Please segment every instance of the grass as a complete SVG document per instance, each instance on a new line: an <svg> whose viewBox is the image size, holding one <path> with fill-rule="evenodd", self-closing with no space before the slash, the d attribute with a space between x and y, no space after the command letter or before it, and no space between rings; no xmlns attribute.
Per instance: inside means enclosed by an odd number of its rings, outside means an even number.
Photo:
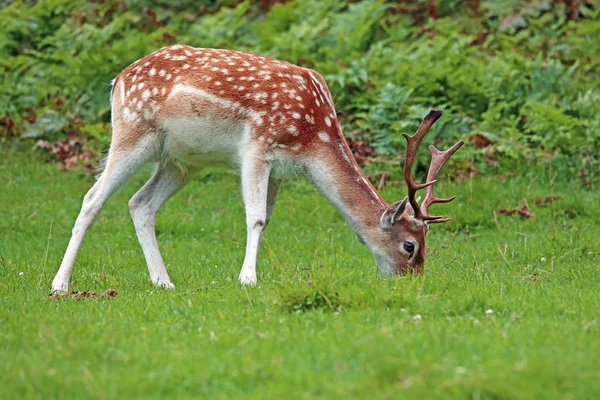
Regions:
<svg viewBox="0 0 600 400"><path fill-rule="evenodd" d="M453 204L440 207L454 222L431 228L425 276L399 279L381 279L368 250L357 242L340 215L303 180L285 184L263 242L258 264L259 284L253 288L240 287L236 280L244 256L245 236L244 216L235 176L225 171L207 171L167 203L158 217L158 240L176 291L158 290L151 285L126 204L150 172L145 170L109 201L86 238L74 270L72 289L102 291L113 287L119 292L115 298L48 300L49 287L65 249L83 196L93 180L77 173L60 173L55 165L5 152L0 159L0 392L9 398L366 398L507 398L516 399L549 398L579 399L600 397L600 302L599 273L600 204L597 192L584 190L576 176L572 179L563 171L540 167L502 182L493 175L456 184L440 183L439 195L458 194ZM531 207L532 220L493 214L499 207L510 208L522 205L525 198ZM535 206L535 199L553 195L562 197L548 206ZM384 194L389 201L401 198L403 189L390 187Z"/></svg>

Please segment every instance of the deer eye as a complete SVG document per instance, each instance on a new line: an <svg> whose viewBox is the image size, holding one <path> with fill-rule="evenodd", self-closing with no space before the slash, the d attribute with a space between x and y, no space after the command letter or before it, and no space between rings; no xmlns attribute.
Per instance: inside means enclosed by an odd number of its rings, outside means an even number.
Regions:
<svg viewBox="0 0 600 400"><path fill-rule="evenodd" d="M412 253L414 252L415 247L414 243L407 241L403 243L403 247L407 252Z"/></svg>

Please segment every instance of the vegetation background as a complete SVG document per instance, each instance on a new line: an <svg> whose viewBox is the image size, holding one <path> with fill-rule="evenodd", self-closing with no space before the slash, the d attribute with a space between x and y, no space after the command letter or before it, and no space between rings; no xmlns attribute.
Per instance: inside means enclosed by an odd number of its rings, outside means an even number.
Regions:
<svg viewBox="0 0 600 400"><path fill-rule="evenodd" d="M197 0L24 0L0 3L0 393L9 398L454 398L465 399L600 398L600 285L599 274L600 200L598 194L600 129L600 1L596 0L303 0L219 1ZM382 280L367 249L359 245L342 217L303 180L285 183L264 239L258 265L259 285L247 289L236 282L245 246L244 212L233 172L207 170L165 205L158 217L158 240L177 290L167 291L151 287L126 204L148 177L145 169L107 203L85 240L71 281L77 296L48 299L49 285L63 255L82 197L92 184L94 165L110 141L109 83L124 67L158 48L175 43L258 52L318 70L329 83L344 130L357 159L389 201L405 196L400 167L405 144L401 132L413 132L431 107L445 110L427 138L441 148L462 139L467 142L446 167L436 189L440 196L459 196L442 211L454 219L429 234L426 274ZM422 180L429 161L427 151L420 151L416 171ZM115 287L117 297L101 297L99 293Z"/></svg>
<svg viewBox="0 0 600 400"><path fill-rule="evenodd" d="M374 172L398 173L400 163L378 164L372 158L393 160L405 147L401 132L412 132L430 108L444 109L445 114L435 132L435 142L453 143L459 138L471 141L456 157L464 170L475 174L522 158L544 162L555 159L569 164L573 173L596 174L600 141L600 28L598 0L478 0L362 1L318 0L287 1L187 0L177 1L68 0L20 1L0 6L0 131L3 142L16 138L26 151L39 139L46 140L37 144L65 162L67 168L79 160L88 161L94 155L84 150L102 151L109 142L109 82L128 64L163 46L180 42L199 47L235 48L260 53L318 70L325 76L336 102L339 117L357 155L368 158Z"/></svg>

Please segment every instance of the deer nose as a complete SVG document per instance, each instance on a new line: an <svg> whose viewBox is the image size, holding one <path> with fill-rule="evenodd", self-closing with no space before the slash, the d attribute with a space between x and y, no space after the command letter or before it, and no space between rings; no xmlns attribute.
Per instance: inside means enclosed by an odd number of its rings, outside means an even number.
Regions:
<svg viewBox="0 0 600 400"><path fill-rule="evenodd" d="M403 247L407 252L412 253L414 252L415 247L414 243L410 242L406 241L408 242L404 242Z"/></svg>

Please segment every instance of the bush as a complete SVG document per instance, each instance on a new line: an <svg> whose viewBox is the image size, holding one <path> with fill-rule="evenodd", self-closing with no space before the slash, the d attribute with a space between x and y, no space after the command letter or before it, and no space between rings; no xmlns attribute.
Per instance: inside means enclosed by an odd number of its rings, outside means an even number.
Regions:
<svg viewBox="0 0 600 400"><path fill-rule="evenodd" d="M393 157L405 148L401 133L414 130L430 108L442 108L446 113L431 134L440 146L478 134L494 146L469 146L456 157L486 160L566 156L574 163L596 162L595 150L600 144L600 79L598 1L522 2L518 0L467 2L439 0L433 10L425 0L415 2L374 0L353 1L325 0L239 2L229 1L178 2L120 1L45 0L37 2L18 1L0 10L0 69L4 78L0 84L0 127L6 137L58 139L71 133L74 125L91 146L100 147L108 142L110 81L127 65L159 47L177 42L200 47L221 47L248 50L280 58L318 70L326 77L346 132L354 131L371 143L381 157Z"/></svg>

